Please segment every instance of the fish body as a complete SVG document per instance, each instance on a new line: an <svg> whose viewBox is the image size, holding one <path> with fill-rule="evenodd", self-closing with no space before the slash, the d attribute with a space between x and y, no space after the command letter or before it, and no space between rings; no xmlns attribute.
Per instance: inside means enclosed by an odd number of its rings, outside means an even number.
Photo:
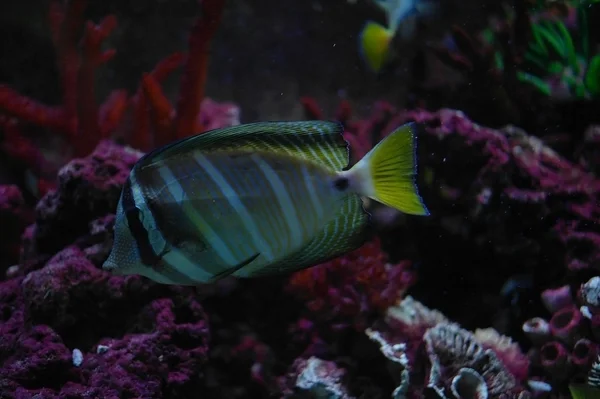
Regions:
<svg viewBox="0 0 600 399"><path fill-rule="evenodd" d="M428 211L419 196L414 183L415 165L415 125L406 125L391 134L348 171L349 153L341 125L333 122L304 121L300 122L264 122L214 130L182 140L147 154L133 168L126 182L117 209L113 250L102 267L120 275L139 274L161 283L191 285L214 282L228 275L245 278L297 270L317 264L359 247L370 236L369 214L363 209L361 196L368 196L408 213L426 215Z"/></svg>
<svg viewBox="0 0 600 399"><path fill-rule="evenodd" d="M374 3L385 12L387 24L387 27L370 20L365 23L359 35L359 47L361 56L369 68L374 72L379 72L385 63L389 60L392 40L399 31L402 37L409 38L413 36L416 26L414 20L410 21L411 17L430 16L437 10L437 4L432 0L375 0Z"/></svg>

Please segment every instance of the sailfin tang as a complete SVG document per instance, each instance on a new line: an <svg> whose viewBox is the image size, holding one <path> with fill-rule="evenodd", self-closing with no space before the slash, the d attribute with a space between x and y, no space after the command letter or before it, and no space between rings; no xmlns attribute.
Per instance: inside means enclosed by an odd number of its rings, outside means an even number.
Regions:
<svg viewBox="0 0 600 399"><path fill-rule="evenodd" d="M194 151L207 152L217 150L221 151L236 150L259 151L282 154L312 161L325 165L333 170L338 171L347 167L349 162L349 153L348 144L343 137L343 127L340 123L327 121L285 121L281 122L265 122L253 123L213 130L183 139L149 153L140 160L138 164L141 169L171 157L182 156Z"/></svg>
<svg viewBox="0 0 600 399"><path fill-rule="evenodd" d="M361 57L362 57L369 68L374 72L379 72L387 58L391 40L393 37L393 31L390 30L379 24L372 21L368 21L363 28L359 36L359 45Z"/></svg>
<svg viewBox="0 0 600 399"><path fill-rule="evenodd" d="M349 195L343 199L343 203L336 218L330 222L305 246L276 263L252 272L250 277L254 277L287 273L307 268L333 259L359 247L371 236L372 227L369 214L364 210L361 198L357 195Z"/></svg>
<svg viewBox="0 0 600 399"><path fill-rule="evenodd" d="M363 188L361 194L405 213L415 215L429 215L429 212L419 194L416 184L416 144L417 124L409 123L400 127L383 139L362 159L349 172L360 179L360 184Z"/></svg>

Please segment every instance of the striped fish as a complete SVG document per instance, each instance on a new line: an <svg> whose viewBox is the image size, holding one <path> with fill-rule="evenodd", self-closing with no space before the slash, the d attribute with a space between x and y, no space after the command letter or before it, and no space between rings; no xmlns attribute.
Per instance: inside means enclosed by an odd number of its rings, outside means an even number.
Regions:
<svg viewBox="0 0 600 399"><path fill-rule="evenodd" d="M418 194L414 180L416 169L415 124L406 124L390 134L348 171L349 153L341 124L321 121L254 123L210 131L178 141L147 154L134 166L124 186L116 213L114 246L103 268L119 275L139 274L164 284L195 285L214 282L228 275L245 278L303 269L358 248L369 236L369 214L363 209L361 196L365 196L409 214L427 215L428 211Z"/></svg>

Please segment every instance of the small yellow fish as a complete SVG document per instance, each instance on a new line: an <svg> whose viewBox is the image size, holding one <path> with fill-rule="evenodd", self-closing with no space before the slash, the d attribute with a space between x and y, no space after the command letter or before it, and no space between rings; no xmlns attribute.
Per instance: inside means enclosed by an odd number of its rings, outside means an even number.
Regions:
<svg viewBox="0 0 600 399"><path fill-rule="evenodd" d="M365 62L370 69L375 72L379 72L387 59L391 41L394 35L394 32L377 23L369 20L365 25L360 35L360 42L361 54Z"/></svg>
<svg viewBox="0 0 600 399"><path fill-rule="evenodd" d="M116 213L114 246L103 268L119 275L139 274L164 284L195 285L213 282L229 275L245 278L303 269L341 255L361 246L370 236L370 217L362 205L362 197L368 197L409 214L422 215L429 214L417 191L415 182L416 164L416 124L406 124L390 134L348 171L349 151L341 123L321 121L255 123L209 131L160 148L141 158L132 170L124 186Z"/></svg>
<svg viewBox="0 0 600 399"><path fill-rule="evenodd" d="M359 34L359 47L361 56L369 68L374 72L378 73L389 59L392 40L400 30L403 38L410 38L414 35L416 24L415 18L434 15L438 8L438 3L434 0L374 0L375 4L381 8L386 14L387 27L373 21L367 21ZM409 18L414 17L412 21Z"/></svg>

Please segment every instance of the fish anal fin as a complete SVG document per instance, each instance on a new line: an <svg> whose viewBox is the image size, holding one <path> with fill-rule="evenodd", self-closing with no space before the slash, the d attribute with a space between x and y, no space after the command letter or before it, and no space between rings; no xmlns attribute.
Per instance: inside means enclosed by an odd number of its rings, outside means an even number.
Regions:
<svg viewBox="0 0 600 399"><path fill-rule="evenodd" d="M257 259L260 254L261 253L256 253L247 259L238 264L233 267L223 271L223 272L216 274L210 282L215 282L235 273L239 271L251 263L256 259Z"/></svg>
<svg viewBox="0 0 600 399"><path fill-rule="evenodd" d="M336 258L361 246L370 237L371 229L370 215L364 210L361 198L357 195L352 194L345 197L336 217L332 220L305 246L278 262L251 272L250 277L273 275L295 272L327 261Z"/></svg>
<svg viewBox="0 0 600 399"><path fill-rule="evenodd" d="M143 169L156 163L174 157L185 156L197 151L205 153L216 150L220 151L237 150L256 151L282 154L316 162L337 171L347 168L349 161L349 150L347 141L343 137L343 127L339 122L325 121L273 121L253 123L212 130L180 140L150 152L139 161L139 168Z"/></svg>

